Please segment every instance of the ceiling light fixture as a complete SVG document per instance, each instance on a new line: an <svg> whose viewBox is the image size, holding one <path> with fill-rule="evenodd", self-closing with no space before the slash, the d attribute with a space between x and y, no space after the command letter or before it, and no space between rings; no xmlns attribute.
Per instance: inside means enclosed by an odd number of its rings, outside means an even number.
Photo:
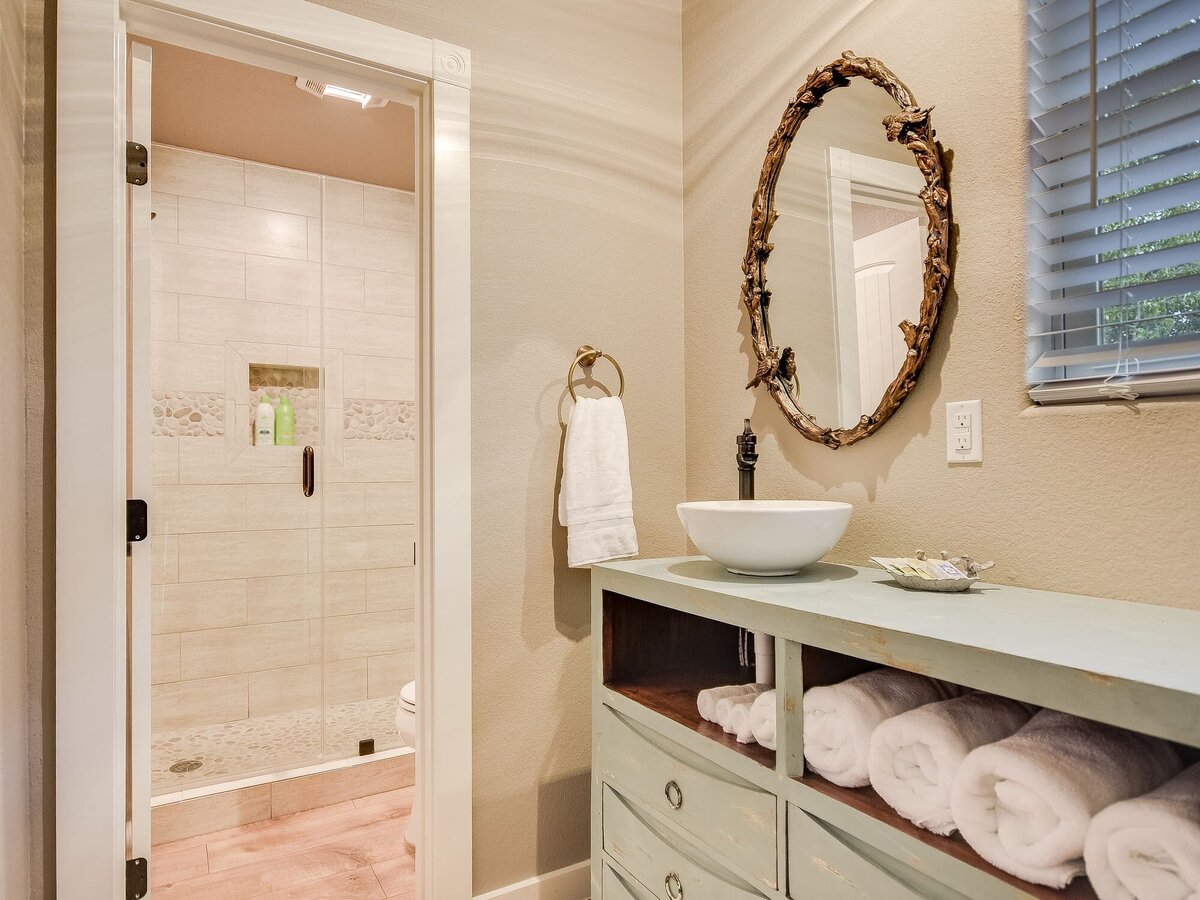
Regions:
<svg viewBox="0 0 1200 900"><path fill-rule="evenodd" d="M348 100L357 103L364 109L385 107L389 101L358 90L328 84L299 76L296 80L297 87L306 92L321 97L333 97Z"/></svg>

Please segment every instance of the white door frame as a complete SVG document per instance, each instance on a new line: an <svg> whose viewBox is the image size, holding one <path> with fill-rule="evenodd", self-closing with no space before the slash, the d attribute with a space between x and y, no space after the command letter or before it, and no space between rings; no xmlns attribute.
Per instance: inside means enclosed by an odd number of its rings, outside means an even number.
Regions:
<svg viewBox="0 0 1200 900"><path fill-rule="evenodd" d="M439 712L421 719L417 751L417 790L423 807L422 839L418 848L418 897L471 896L471 636L470 371L469 172L470 52L297 0L58 0L56 265L57 269L56 809L58 897L123 899L127 795L126 481L126 335L125 32L272 68L299 71L413 103L417 110L421 254L419 413L420 528L417 608L419 709Z"/></svg>

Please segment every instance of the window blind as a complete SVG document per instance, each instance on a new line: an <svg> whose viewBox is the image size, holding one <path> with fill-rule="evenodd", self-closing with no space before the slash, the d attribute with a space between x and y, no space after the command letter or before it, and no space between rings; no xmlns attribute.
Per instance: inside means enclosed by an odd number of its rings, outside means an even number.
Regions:
<svg viewBox="0 0 1200 900"><path fill-rule="evenodd" d="M1030 154L1028 286L1028 378L1033 399L1045 402L1200 390L1200 0L1027 0Z"/></svg>

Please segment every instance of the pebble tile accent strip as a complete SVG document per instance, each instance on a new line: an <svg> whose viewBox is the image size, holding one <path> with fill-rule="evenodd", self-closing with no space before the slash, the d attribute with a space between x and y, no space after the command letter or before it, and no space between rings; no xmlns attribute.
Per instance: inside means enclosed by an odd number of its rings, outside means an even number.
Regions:
<svg viewBox="0 0 1200 900"><path fill-rule="evenodd" d="M415 440L415 403L411 401L396 401L361 399L349 399L344 401L344 417L345 439L370 440Z"/></svg>
<svg viewBox="0 0 1200 900"><path fill-rule="evenodd" d="M215 394L156 390L152 392L153 404L153 417L152 434L156 436L220 436L225 434L225 398L223 394Z"/></svg>
<svg viewBox="0 0 1200 900"><path fill-rule="evenodd" d="M288 366L272 366L257 364L249 364L249 378L251 390L256 390L263 387L281 388L292 390L305 388L316 389L319 385L319 370L314 367Z"/></svg>

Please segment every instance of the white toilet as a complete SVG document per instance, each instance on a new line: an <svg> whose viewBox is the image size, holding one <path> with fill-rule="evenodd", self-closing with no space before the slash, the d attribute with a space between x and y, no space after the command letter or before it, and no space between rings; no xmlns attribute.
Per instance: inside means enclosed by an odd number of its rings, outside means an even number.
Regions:
<svg viewBox="0 0 1200 900"><path fill-rule="evenodd" d="M416 686L414 681L404 685L399 696L396 715L396 723L397 731L402 742L409 747L415 748L417 727L416 712ZM406 839L410 845L415 846L419 837L419 821L415 796L414 803L406 835Z"/></svg>

